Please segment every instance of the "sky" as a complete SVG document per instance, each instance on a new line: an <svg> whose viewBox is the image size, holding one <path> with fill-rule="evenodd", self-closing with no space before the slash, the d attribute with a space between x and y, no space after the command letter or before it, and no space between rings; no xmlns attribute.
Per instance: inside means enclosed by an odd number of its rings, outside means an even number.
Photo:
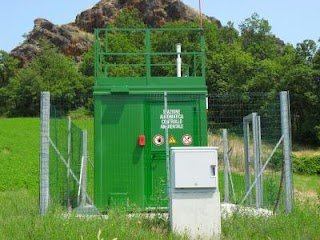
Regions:
<svg viewBox="0 0 320 240"><path fill-rule="evenodd" d="M272 27L271 32L281 39L286 43L295 45L302 42L308 38L317 42L320 36L320 13L319 15L320 4L320 0L221 0L201 0L201 5L202 13L220 20L223 25L226 25L228 21L233 22L236 27L247 18L251 17L252 13L258 13L260 17L268 20L270 26ZM9 52L20 44L24 40L23 35L29 33L33 28L33 21L37 18L44 18L55 24L65 24L74 21L77 14L91 7L100 0L53 0L49 1L37 0L1 0L0 7L0 49ZM181 0L186 4L199 11L199 0Z"/></svg>

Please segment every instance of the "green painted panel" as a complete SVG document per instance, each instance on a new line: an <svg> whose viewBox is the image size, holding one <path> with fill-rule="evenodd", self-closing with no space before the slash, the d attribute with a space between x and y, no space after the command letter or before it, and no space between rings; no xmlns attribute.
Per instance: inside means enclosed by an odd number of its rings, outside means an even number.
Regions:
<svg viewBox="0 0 320 240"><path fill-rule="evenodd" d="M202 29L167 29L95 29L95 85L94 89L95 105L95 197L95 204L100 210L111 206L140 207L154 207L167 206L167 195L165 149L164 139L165 115L169 115L169 138L170 146L207 146L207 123L205 105L206 88L204 35ZM154 52L157 34L169 31L176 35L189 33L197 37L190 49L184 49L182 53L183 63L188 66L188 71L183 72L183 77L179 78L175 76L175 62L176 54L173 50L175 43L164 52ZM133 52L124 49L123 53L113 50L110 46L109 36L115 37L119 32L123 33L127 32L131 35L137 34L138 38L143 38L142 42L137 41L139 51ZM163 94L165 90L168 94L168 112L163 112L164 104ZM146 135L146 146L139 146L138 140L139 135ZM115 59L132 59L133 56L140 61L129 63L115 61ZM169 61L155 61L163 59L173 59ZM111 70L115 67L119 67L120 71ZM191 62L185 62L188 58Z"/></svg>
<svg viewBox="0 0 320 240"><path fill-rule="evenodd" d="M168 138L170 147L177 146L200 146L200 128L199 119L200 114L199 109L199 100L188 100L188 97L176 97L176 100L168 101L167 111L164 110L164 105L163 101L149 102L147 108L147 117L146 128L147 134L146 165L146 180L145 188L148 207L167 206L167 188L166 165L165 140L165 132L166 124L168 124Z"/></svg>
<svg viewBox="0 0 320 240"><path fill-rule="evenodd" d="M144 152L144 147L138 145L138 139L139 135L144 134L144 127L143 104L141 98L136 98L125 96L115 96L111 95L108 97L103 97L101 103L101 110L100 125L101 123L100 134L101 138L97 140L101 142L101 153L96 155L100 161L98 160L99 165L95 166L96 176L96 183L99 187L96 188L96 199L99 198L99 207L103 208L107 205L113 205L130 207L132 205L137 205L142 204L144 193L143 194L144 168L143 160Z"/></svg>

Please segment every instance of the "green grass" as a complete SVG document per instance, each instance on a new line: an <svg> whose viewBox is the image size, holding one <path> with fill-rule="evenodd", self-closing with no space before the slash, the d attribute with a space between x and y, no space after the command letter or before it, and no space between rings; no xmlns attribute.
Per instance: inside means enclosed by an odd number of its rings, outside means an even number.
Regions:
<svg viewBox="0 0 320 240"><path fill-rule="evenodd" d="M169 231L168 222L164 219L159 217L152 219L141 216L130 218L123 212L114 210L109 212L109 216L108 220L101 218L80 218L72 214L68 215L58 207L52 207L49 212L45 217L40 217L38 213L37 200L29 191L23 190L18 191L9 191L0 193L0 239L99 239L147 239L187 239L186 237L175 234ZM273 216L269 217L259 217L245 216L238 214L226 219L222 219L222 232L221 239L319 239L320 233L319 222L320 224L320 203L311 205L296 205L292 214L287 214L280 212Z"/></svg>
<svg viewBox="0 0 320 240"><path fill-rule="evenodd" d="M37 199L26 191L17 191L13 192L8 192L0 193L0 239L48 239L52 240L71 239L96 239L100 240L105 239L147 239L187 239L176 235L168 231L167 222L159 218L151 219L144 217L138 217L130 218L124 213L117 211L110 211L107 220L103 218L80 218L72 214L68 215L58 208L52 208L50 212L44 217L40 217L38 213L37 203Z"/></svg>
<svg viewBox="0 0 320 240"><path fill-rule="evenodd" d="M187 239L182 236L175 235L169 231L168 224L165 220L158 218L152 220L142 217L130 219L123 212L115 211L109 212L109 220L79 218L71 214L68 218L60 207L52 207L47 215L43 218L38 215L39 159L39 134L40 124L39 119L29 118L15 118L11 119L1 118L0 123L0 239L123 239ZM298 198L303 194L303 200L311 196L313 201L297 201L292 214L285 214L280 211L274 216L266 218L260 218L236 215L230 218L222 220L222 234L221 239L319 239L320 233L320 189L320 176L303 176L294 174L294 185ZM234 175L235 184L243 184L243 176ZM77 120L79 125L83 127L88 123ZM92 132L92 126L88 125L88 131Z"/></svg>
<svg viewBox="0 0 320 240"><path fill-rule="evenodd" d="M262 239L296 239L300 240L309 239L319 239L320 235L320 230L319 226L320 222L320 205L299 205L297 204L291 214L287 214L280 212L270 217L257 217L236 215L227 219L223 220L222 227L222 239Z"/></svg>
<svg viewBox="0 0 320 240"><path fill-rule="evenodd" d="M320 177L316 175L303 175L293 174L293 177L294 187L297 191L302 192L311 192L320 193Z"/></svg>
<svg viewBox="0 0 320 240"><path fill-rule="evenodd" d="M40 128L40 121L36 118L1 118L0 121L0 191L11 190L29 189L33 195L37 195L39 183L39 144L40 138L39 134Z"/></svg>

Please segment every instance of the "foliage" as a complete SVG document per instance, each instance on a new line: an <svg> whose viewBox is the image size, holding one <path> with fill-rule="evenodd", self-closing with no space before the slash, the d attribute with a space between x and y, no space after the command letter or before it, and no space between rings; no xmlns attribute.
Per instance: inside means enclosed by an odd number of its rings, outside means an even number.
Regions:
<svg viewBox="0 0 320 240"><path fill-rule="evenodd" d="M280 49L275 37L271 32L271 27L268 22L268 21L262 18L255 12L250 18L248 18L243 22L239 25L241 36L241 40L243 47L245 51L250 53L256 60L273 59L277 56Z"/></svg>
<svg viewBox="0 0 320 240"><path fill-rule="evenodd" d="M84 76L93 77L94 75L94 46L93 46L89 48L89 50L82 55L81 62L79 66L79 70Z"/></svg>
<svg viewBox="0 0 320 240"><path fill-rule="evenodd" d="M294 155L292 159L293 171L295 173L301 174L316 175L314 174L320 175L320 155L308 156L299 156L299 157Z"/></svg>
<svg viewBox="0 0 320 240"><path fill-rule="evenodd" d="M9 83L9 79L14 76L18 66L18 60L13 58L9 56L9 54L4 51L0 51L0 88L4 87L5 86Z"/></svg>
<svg viewBox="0 0 320 240"><path fill-rule="evenodd" d="M0 51L0 115L4 112L6 111L6 100L8 97L8 93L5 88L9 84L10 78L14 77L16 73L18 65L18 60L13 58L9 56L9 54L4 51Z"/></svg>
<svg viewBox="0 0 320 240"><path fill-rule="evenodd" d="M283 157L282 150L277 149L271 159L268 166L272 169L278 171L280 171L282 169L283 165Z"/></svg>
<svg viewBox="0 0 320 240"><path fill-rule="evenodd" d="M15 116L35 116L39 114L40 94L41 91L50 91L52 100L59 99L63 99L66 110L73 109L88 103L87 94L92 91L92 78L85 77L79 73L76 66L73 61L62 54L52 45L46 41L42 41L42 49L38 56L34 58L30 64L17 72L15 77L11 78L10 81L5 90L8 94L6 100L7 114Z"/></svg>

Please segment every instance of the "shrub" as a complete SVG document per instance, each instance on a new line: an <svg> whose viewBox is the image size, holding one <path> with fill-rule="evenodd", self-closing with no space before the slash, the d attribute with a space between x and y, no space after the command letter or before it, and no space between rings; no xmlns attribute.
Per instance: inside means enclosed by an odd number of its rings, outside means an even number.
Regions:
<svg viewBox="0 0 320 240"><path fill-rule="evenodd" d="M299 157L294 155L292 159L293 168L293 172L295 173L302 174L306 174L311 175L320 174L320 155L316 156L303 156Z"/></svg>
<svg viewBox="0 0 320 240"><path fill-rule="evenodd" d="M272 157L270 161L269 166L272 169L278 171L280 171L283 165L283 157L282 150L277 150Z"/></svg>

